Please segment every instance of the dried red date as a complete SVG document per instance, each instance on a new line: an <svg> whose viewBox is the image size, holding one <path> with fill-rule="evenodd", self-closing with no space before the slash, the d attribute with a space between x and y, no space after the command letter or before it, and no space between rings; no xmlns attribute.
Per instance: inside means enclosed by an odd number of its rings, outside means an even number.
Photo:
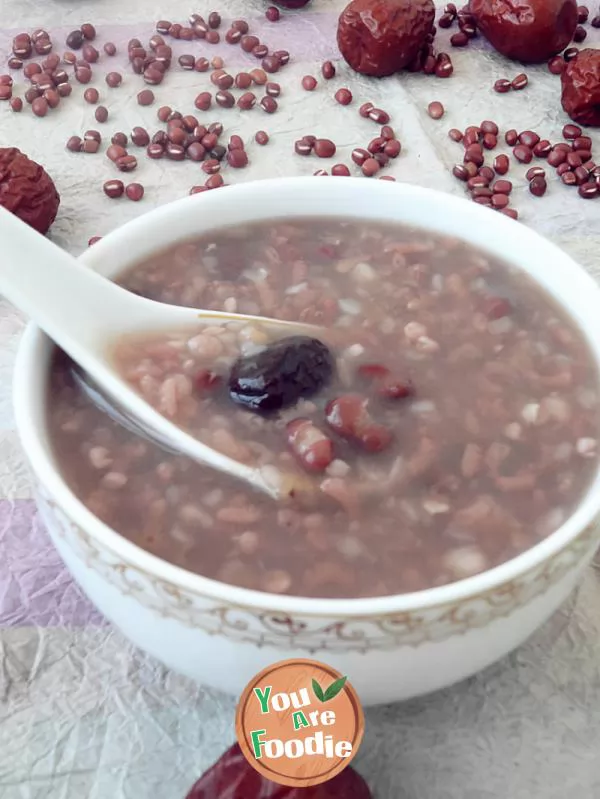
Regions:
<svg viewBox="0 0 600 799"><path fill-rule="evenodd" d="M312 472L323 472L333 460L333 443L313 422L307 419L297 419L287 424L286 430L290 447L299 462L308 470Z"/></svg>
<svg viewBox="0 0 600 799"><path fill-rule="evenodd" d="M264 778L249 764L236 743L200 778L187 795L186 799L351 799L372 799L371 792L362 777L351 767L346 768L331 780L323 784L307 788L293 788L280 785Z"/></svg>
<svg viewBox="0 0 600 799"><path fill-rule="evenodd" d="M600 49L585 49L580 51L576 57L569 61L561 76L562 88L562 106L566 113L578 124L593 126L600 126Z"/></svg>
<svg viewBox="0 0 600 799"><path fill-rule="evenodd" d="M392 435L389 429L375 421L368 410L369 401L360 395L348 394L339 397L329 402L325 410L327 423L336 433L357 443L360 447L369 452L379 452L383 450L391 443Z"/></svg>
<svg viewBox="0 0 600 799"><path fill-rule="evenodd" d="M337 41L341 54L353 69L362 74L379 77L390 75L407 67L417 58L432 30L435 12L433 0L352 0L342 13L338 22Z"/></svg>
<svg viewBox="0 0 600 799"><path fill-rule="evenodd" d="M43 235L48 231L57 215L60 202L60 198L53 181L43 168L16 148L0 148L0 205L13 213Z"/></svg>
<svg viewBox="0 0 600 799"><path fill-rule="evenodd" d="M233 401L255 412L271 412L291 406L301 397L308 397L316 393L330 380L334 368L332 355L324 344L316 339L305 336L294 336L279 340L254 355L239 358L233 366L229 378L229 393Z"/></svg>
<svg viewBox="0 0 600 799"><path fill-rule="evenodd" d="M563 50L571 41L577 25L578 10L576 0L470 0L470 11L475 17L479 31L485 36L497 51L509 58L526 63L537 63L545 61Z"/></svg>

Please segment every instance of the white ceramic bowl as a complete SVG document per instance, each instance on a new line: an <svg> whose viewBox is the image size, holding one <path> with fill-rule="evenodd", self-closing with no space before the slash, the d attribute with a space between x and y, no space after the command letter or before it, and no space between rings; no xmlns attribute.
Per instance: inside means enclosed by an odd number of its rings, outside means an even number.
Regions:
<svg viewBox="0 0 600 799"><path fill-rule="evenodd" d="M45 410L51 341L32 324L22 339L13 382L17 427L34 475L40 512L63 559L92 602L135 643L177 671L238 696L251 676L275 661L295 656L315 657L347 674L365 704L388 702L426 693L467 677L501 657L525 640L568 596L597 547L600 531L595 523L600 511L599 475L573 515L551 536L516 558L483 574L443 587L405 595L355 600L323 600L271 595L229 586L186 571L143 551L95 518L72 493L57 469L48 443ZM167 245L224 225L283 217L340 216L410 223L460 237L523 268L550 292L582 327L600 363L600 290L594 281L566 255L523 225L465 200L412 186L374 180L310 177L261 181L199 194L152 211L102 239L81 257L82 268L90 267L109 277Z"/></svg>

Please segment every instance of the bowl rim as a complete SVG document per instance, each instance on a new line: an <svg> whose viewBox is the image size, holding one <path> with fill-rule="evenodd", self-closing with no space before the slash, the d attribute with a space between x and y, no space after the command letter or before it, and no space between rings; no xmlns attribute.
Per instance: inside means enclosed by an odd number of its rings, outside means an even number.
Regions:
<svg viewBox="0 0 600 799"><path fill-rule="evenodd" d="M46 430L33 419L35 402L43 409L46 403L31 389L32 377L44 357L43 382L47 380L51 342L34 323L29 322L19 344L13 376L13 401L17 432L31 468L69 520L133 569L197 596L233 607L309 617L342 617L346 619L378 618L454 605L460 601L477 599L517 578L522 578L566 549L583 534L600 512L600 467L577 507L558 529L514 558L481 573L455 582L410 593L362 598L319 598L275 594L231 585L187 570L162 559L124 537L93 515L71 490L54 465L50 449L37 429ZM215 195L256 202L255 191L277 192L283 185L316 189L314 177L294 177L252 181L186 197L151 210L119 227L96 243L79 257L87 267L120 251L135 236L149 236L177 219L183 207L187 211L196 206L209 208ZM505 236L517 236L526 246L541 247L573 272L573 278L600 301L600 287L587 272L554 244L523 225L462 198L436 190L390 181L373 181L379 192L388 192L391 200L414 198L442 202L476 223L498 228ZM349 189L365 191L364 178L344 178L343 186ZM285 215L280 218L315 217L309 211ZM581 331L587 336L590 331L580 324ZM600 353L595 351L596 359L600 367ZM162 246L175 239L166 238ZM226 222L215 227L227 227Z"/></svg>

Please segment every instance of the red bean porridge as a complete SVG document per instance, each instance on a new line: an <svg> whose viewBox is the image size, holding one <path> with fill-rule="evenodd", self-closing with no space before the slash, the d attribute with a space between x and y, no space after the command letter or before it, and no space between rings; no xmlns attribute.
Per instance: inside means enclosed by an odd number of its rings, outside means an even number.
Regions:
<svg viewBox="0 0 600 799"><path fill-rule="evenodd" d="M160 253L130 269L120 283L142 296L179 305L266 316L324 326L323 336L274 339L265 326L220 324L177 333L121 340L115 356L126 379L160 411L215 448L243 462L294 475L313 488L279 503L233 480L134 435L96 408L76 385L68 360L60 355L53 370L50 409L51 434L60 468L73 491L97 516L127 538L168 561L224 582L270 592L323 597L362 597L401 593L446 584L493 567L529 548L559 527L585 492L597 467L598 374L585 339L565 313L529 277L456 239L400 225L305 219L294 222L278 220L218 231ZM242 378L274 368L259 392L243 397ZM298 391L287 397L288 376Z"/></svg>

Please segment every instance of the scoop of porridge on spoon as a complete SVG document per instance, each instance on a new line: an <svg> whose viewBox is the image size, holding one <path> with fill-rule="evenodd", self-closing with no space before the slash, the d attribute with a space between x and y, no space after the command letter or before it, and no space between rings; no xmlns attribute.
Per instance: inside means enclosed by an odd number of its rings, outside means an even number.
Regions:
<svg viewBox="0 0 600 799"><path fill-rule="evenodd" d="M133 294L89 269L6 210L0 208L0 238L2 245L0 272L0 291L5 298L38 324L46 333L77 365L74 371L75 378L91 399L121 423L171 449L247 483L279 500L311 486L310 480L295 473L285 473L273 468L248 465L218 451L182 429L153 407L127 383L118 371L113 354L119 341L146 335L152 336L224 325L258 326L283 344L283 337L294 337L302 345L326 347L314 336L326 332L312 326L255 316L194 309L164 304ZM251 407L270 402L262 377L248 373L242 360L232 376L231 394L235 402ZM282 407L294 400L292 395L281 397ZM316 391L320 385L318 380L311 385ZM323 370L323 378L327 380L327 369Z"/></svg>

